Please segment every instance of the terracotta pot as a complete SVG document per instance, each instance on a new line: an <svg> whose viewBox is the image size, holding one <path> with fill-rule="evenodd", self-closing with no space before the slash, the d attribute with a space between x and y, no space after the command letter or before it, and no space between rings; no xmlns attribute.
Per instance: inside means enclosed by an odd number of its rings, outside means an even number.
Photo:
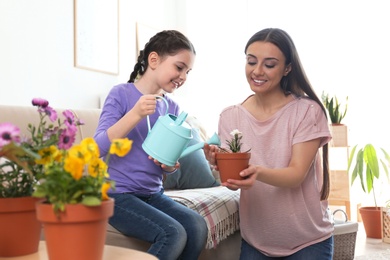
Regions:
<svg viewBox="0 0 390 260"><path fill-rule="evenodd" d="M216 153L216 162L219 170L221 182L225 182L229 179L243 179L239 174L241 171L247 168L249 164L249 160L251 156L251 153Z"/></svg>
<svg viewBox="0 0 390 260"><path fill-rule="evenodd" d="M359 211L361 215L367 238L373 238L382 239L381 220L381 211L380 207L360 207Z"/></svg>
<svg viewBox="0 0 390 260"><path fill-rule="evenodd" d="M34 253L38 251L41 229L41 224L36 218L35 205L38 199L31 197L22 197L18 198L0 198L0 257L15 257Z"/></svg>
<svg viewBox="0 0 390 260"><path fill-rule="evenodd" d="M100 206L89 207L81 204L70 205L66 205L65 212L60 212L58 217L54 212L51 204L37 203L37 219L43 223L43 227L49 259L60 260L78 259L89 260L98 260L102 259L106 235L106 231L109 217L113 215L114 199L104 200Z"/></svg>

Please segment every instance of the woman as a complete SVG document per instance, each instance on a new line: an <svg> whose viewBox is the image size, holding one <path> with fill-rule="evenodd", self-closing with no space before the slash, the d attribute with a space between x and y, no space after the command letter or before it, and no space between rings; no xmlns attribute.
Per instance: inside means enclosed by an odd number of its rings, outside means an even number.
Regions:
<svg viewBox="0 0 390 260"><path fill-rule="evenodd" d="M229 179L223 185L233 190L241 189L240 204L240 226L242 238L241 254L240 259L244 260L251 259L332 259L333 245L333 227L328 209L329 180L327 144L331 138L325 109L309 83L292 40L286 32L280 29L270 28L259 31L250 38L245 48L246 60L245 72L248 83L254 94L245 99L242 103L225 108L220 115L219 134L221 140L228 140L232 131L237 128L242 134L242 151L251 149L251 165L240 173L244 180ZM218 147L206 145L205 154L211 164L215 164L215 153Z"/></svg>

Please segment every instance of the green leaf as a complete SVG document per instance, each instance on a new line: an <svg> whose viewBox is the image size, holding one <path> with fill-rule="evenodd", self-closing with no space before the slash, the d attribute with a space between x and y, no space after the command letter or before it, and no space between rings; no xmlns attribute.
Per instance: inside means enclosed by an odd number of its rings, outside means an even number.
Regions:
<svg viewBox="0 0 390 260"><path fill-rule="evenodd" d="M87 196L83 198L82 203L83 205L90 206L97 206L101 205L101 200L99 198L92 196Z"/></svg>

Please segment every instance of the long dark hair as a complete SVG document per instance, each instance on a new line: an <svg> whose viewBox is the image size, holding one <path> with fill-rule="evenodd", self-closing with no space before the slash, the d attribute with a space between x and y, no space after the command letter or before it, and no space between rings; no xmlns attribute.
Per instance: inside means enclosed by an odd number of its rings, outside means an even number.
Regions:
<svg viewBox="0 0 390 260"><path fill-rule="evenodd" d="M281 81L281 87L285 93L292 93L298 96L305 96L310 98L320 105L326 117L327 117L327 112L322 102L316 94L311 85L302 66L299 56L292 38L283 30L276 28L267 28L256 33L250 38L245 47L245 54L247 51L248 46L255 42L259 41L272 43L279 48L286 58L285 66L291 64L291 70L288 75L283 77ZM329 171L328 160L328 144L325 144L322 149L323 169L323 185L321 191L321 200L325 200L328 198L330 189Z"/></svg>
<svg viewBox="0 0 390 260"><path fill-rule="evenodd" d="M148 67L148 57L151 52L156 52L160 56L170 55L174 55L182 50L188 50L196 54L193 44L189 40L189 39L180 32L175 30L165 30L158 33L150 38L149 42L146 43L143 50L141 50L137 59L137 63L135 64L133 72L130 75L129 83L134 82L138 75L141 76L143 75Z"/></svg>

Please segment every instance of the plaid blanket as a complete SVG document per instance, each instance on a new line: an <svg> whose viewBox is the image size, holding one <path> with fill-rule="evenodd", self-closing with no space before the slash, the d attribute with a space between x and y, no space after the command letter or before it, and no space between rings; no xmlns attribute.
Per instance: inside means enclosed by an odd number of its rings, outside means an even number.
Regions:
<svg viewBox="0 0 390 260"><path fill-rule="evenodd" d="M174 200L196 211L205 218L208 228L208 236L206 246L207 249L216 248L219 243L220 242L239 229L239 191L233 191L226 188L227 187L219 186L221 187L203 188L180 190L169 190L165 191L165 194Z"/></svg>

